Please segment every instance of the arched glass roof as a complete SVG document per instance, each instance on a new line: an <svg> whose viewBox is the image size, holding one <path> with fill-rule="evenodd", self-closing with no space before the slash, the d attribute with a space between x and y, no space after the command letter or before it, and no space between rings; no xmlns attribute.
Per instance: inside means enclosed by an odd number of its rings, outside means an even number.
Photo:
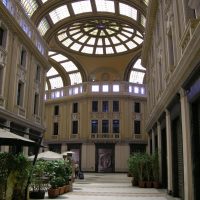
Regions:
<svg viewBox="0 0 200 200"><path fill-rule="evenodd" d="M63 46L75 51L88 54L114 54L128 51L137 47L143 42L143 36L140 32L135 30L129 25L125 23L118 22L114 20L106 19L95 19L93 20L80 22L76 22L67 27L62 29L58 32L57 37Z"/></svg>
<svg viewBox="0 0 200 200"><path fill-rule="evenodd" d="M144 68L141 64L141 59L138 59L133 65L130 72L129 78L129 82L141 84L145 83L144 82L144 78L146 70L146 68Z"/></svg>
<svg viewBox="0 0 200 200"><path fill-rule="evenodd" d="M66 48L80 53L102 55L122 53L132 50L143 42L143 31L145 26L146 20L144 13L141 8L148 4L148 0L144 0L134 3L129 1L125 2L121 0L117 1L113 0L74 0L63 2L62 4L60 0L56 3L50 0L20 0L23 7L28 16L31 17L37 12L43 8L46 4L51 5L47 12L42 12L37 20L37 27L41 35L45 36L52 27L63 20L67 20L66 27L62 27L57 33L59 40ZM93 18L87 21L78 23L70 20L74 20L74 18L84 14L88 14L91 16L98 14L105 14L110 15L109 18L104 17L101 19L97 18ZM116 21L111 19L116 19L117 16L121 16L125 20L122 22ZM127 23L126 20L132 21L133 24ZM143 2L143 5L140 3Z"/></svg>
<svg viewBox="0 0 200 200"><path fill-rule="evenodd" d="M67 80L70 80L70 83L67 84L72 85L82 83L82 76L78 68L74 62L64 55L63 54L52 51L49 51L49 58L53 60L53 61L57 63L57 65L51 67L47 73L47 81L50 85L50 89L48 86L48 84L46 84L46 90L60 88L64 86L64 79L66 78L65 82L67 82ZM66 77L67 75L67 79Z"/></svg>

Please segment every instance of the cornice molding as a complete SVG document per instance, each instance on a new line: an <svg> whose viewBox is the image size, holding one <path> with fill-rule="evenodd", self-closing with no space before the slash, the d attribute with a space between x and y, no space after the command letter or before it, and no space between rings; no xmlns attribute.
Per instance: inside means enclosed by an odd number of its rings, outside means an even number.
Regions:
<svg viewBox="0 0 200 200"><path fill-rule="evenodd" d="M142 61L142 65L145 67L147 67L147 57L149 50L150 46L152 42L153 31L156 20L155 21L158 7L158 0L150 0L149 3L149 5L147 11L147 15L146 20L147 18L146 24L145 35L142 50L142 57L141 55Z"/></svg>

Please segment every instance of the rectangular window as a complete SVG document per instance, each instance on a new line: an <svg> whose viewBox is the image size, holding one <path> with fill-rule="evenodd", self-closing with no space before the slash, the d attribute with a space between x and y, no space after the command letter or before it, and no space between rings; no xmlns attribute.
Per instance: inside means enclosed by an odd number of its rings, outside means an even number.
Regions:
<svg viewBox="0 0 200 200"><path fill-rule="evenodd" d="M35 94L34 105L34 114L37 115L38 115L39 111L39 94Z"/></svg>
<svg viewBox="0 0 200 200"><path fill-rule="evenodd" d="M0 64L0 96L2 94L3 86L3 75L4 69Z"/></svg>
<svg viewBox="0 0 200 200"><path fill-rule="evenodd" d="M78 121L72 121L72 134L78 134Z"/></svg>
<svg viewBox="0 0 200 200"><path fill-rule="evenodd" d="M78 113L78 103L73 103L73 113Z"/></svg>
<svg viewBox="0 0 200 200"><path fill-rule="evenodd" d="M54 126L53 129L53 135L58 135L58 123L56 122L52 125Z"/></svg>
<svg viewBox="0 0 200 200"><path fill-rule="evenodd" d="M103 101L102 104L102 112L108 112L109 110L109 108L108 101Z"/></svg>
<svg viewBox="0 0 200 200"><path fill-rule="evenodd" d="M3 46L3 41L4 35L4 31L0 26L0 46Z"/></svg>
<svg viewBox="0 0 200 200"><path fill-rule="evenodd" d="M98 101L92 101L92 112L98 112Z"/></svg>
<svg viewBox="0 0 200 200"><path fill-rule="evenodd" d="M17 98L17 105L22 106L23 104L23 97L24 93L23 95L24 91L24 83L20 82L18 83Z"/></svg>
<svg viewBox="0 0 200 200"><path fill-rule="evenodd" d="M107 120L102 120L102 133L108 133L109 131L109 121Z"/></svg>
<svg viewBox="0 0 200 200"><path fill-rule="evenodd" d="M134 122L134 133L136 134L140 134L140 121L136 120Z"/></svg>
<svg viewBox="0 0 200 200"><path fill-rule="evenodd" d="M40 80L40 70L41 70L39 65L37 65L36 70L35 80L39 82Z"/></svg>
<svg viewBox="0 0 200 200"><path fill-rule="evenodd" d="M113 101L113 112L119 112L119 101Z"/></svg>
<svg viewBox="0 0 200 200"><path fill-rule="evenodd" d="M113 120L113 133L119 133L119 120Z"/></svg>
<svg viewBox="0 0 200 200"><path fill-rule="evenodd" d="M5 49L6 45L7 33L7 31L1 27L0 28L0 46L4 47Z"/></svg>
<svg viewBox="0 0 200 200"><path fill-rule="evenodd" d="M92 120L91 123L91 133L98 133L98 120Z"/></svg>
<svg viewBox="0 0 200 200"><path fill-rule="evenodd" d="M20 62L21 66L25 67L26 65L26 54L27 54L25 50L23 48L21 51L21 55Z"/></svg>
<svg viewBox="0 0 200 200"><path fill-rule="evenodd" d="M135 102L134 107L134 112L139 113L140 113L140 103L139 102Z"/></svg>
<svg viewBox="0 0 200 200"><path fill-rule="evenodd" d="M59 105L55 105L54 108L54 115L59 115Z"/></svg>

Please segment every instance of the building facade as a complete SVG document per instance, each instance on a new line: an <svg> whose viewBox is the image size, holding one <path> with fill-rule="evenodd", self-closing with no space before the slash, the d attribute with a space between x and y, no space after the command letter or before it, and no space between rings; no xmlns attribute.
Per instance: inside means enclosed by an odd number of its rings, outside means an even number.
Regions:
<svg viewBox="0 0 200 200"><path fill-rule="evenodd" d="M200 145L199 113L200 91L199 79L200 75L199 70L200 56L199 52L200 48L199 44L200 36L200 4L198 0L180 1L174 1L167 0L163 1L150 1L147 19L147 23L145 39L143 46L142 59L143 66L147 67L147 83L148 87L147 108L147 117L146 129L149 134L148 145L150 153L158 151L160 156L160 176L163 187L167 188L169 193L182 199L199 199L199 184L200 178L199 174L200 170L199 159L197 159Z"/></svg>

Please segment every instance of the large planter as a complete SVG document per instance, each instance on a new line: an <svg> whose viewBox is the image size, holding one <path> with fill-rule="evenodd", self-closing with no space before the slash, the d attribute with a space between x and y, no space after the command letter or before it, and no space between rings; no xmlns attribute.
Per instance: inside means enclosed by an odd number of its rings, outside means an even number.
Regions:
<svg viewBox="0 0 200 200"><path fill-rule="evenodd" d="M152 188L152 181L146 181L146 187L148 188Z"/></svg>
<svg viewBox="0 0 200 200"><path fill-rule="evenodd" d="M61 195L65 193L65 186L61 186L63 187L59 187L59 195Z"/></svg>
<svg viewBox="0 0 200 200"><path fill-rule="evenodd" d="M70 191L70 185L65 185L65 193L66 193Z"/></svg>
<svg viewBox="0 0 200 200"><path fill-rule="evenodd" d="M153 187L158 189L159 187L160 189L160 185L159 181L153 181Z"/></svg>
<svg viewBox="0 0 200 200"><path fill-rule="evenodd" d="M49 190L48 188L48 197L50 198L54 198L58 196L59 196L59 188L53 189L54 188L50 188Z"/></svg>
<svg viewBox="0 0 200 200"><path fill-rule="evenodd" d="M145 188L146 184L145 181L138 181L138 184L140 188Z"/></svg>
<svg viewBox="0 0 200 200"><path fill-rule="evenodd" d="M42 191L30 191L29 193L29 197L32 199L44 199L45 195L45 191L41 190Z"/></svg>

